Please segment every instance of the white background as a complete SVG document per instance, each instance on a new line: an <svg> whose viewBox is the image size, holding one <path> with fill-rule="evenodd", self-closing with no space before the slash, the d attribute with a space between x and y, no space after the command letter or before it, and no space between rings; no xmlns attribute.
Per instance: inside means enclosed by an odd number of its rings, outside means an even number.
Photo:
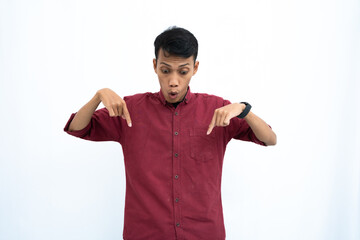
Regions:
<svg viewBox="0 0 360 240"><path fill-rule="evenodd" d="M190 84L192 91L216 94L232 101L247 101L253 105L253 111L271 125L278 137L278 144L273 147L263 147L250 143L232 140L229 144L224 163L222 190L226 231L228 240L360 240L360 153L359 107L360 53L360 2L355 0L337 0L211 1L139 1L31 0L0 1L0 240L7 240L122 239L125 184L124 167L121 146L113 142L91 142L71 137L62 131L69 117L90 99L99 88L110 87L121 96L150 91L159 91L158 79L152 68L154 38L168 27L174 25L186 28L195 34L199 42L199 71Z"/></svg>

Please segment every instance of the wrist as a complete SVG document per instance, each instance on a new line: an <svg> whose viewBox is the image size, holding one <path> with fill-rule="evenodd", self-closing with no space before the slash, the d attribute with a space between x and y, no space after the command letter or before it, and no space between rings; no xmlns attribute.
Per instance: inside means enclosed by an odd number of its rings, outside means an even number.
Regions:
<svg viewBox="0 0 360 240"><path fill-rule="evenodd" d="M101 90L98 90L95 95L94 94L93 100L99 103L99 105L102 101L101 94Z"/></svg>
<svg viewBox="0 0 360 240"><path fill-rule="evenodd" d="M245 110L246 106L245 104L241 102L242 103L237 103L240 104L241 108L241 113L240 111L239 115Z"/></svg>
<svg viewBox="0 0 360 240"><path fill-rule="evenodd" d="M242 105L243 109L242 111L237 117L242 119L246 117L250 111L252 106L249 103L245 102L241 102L240 104Z"/></svg>

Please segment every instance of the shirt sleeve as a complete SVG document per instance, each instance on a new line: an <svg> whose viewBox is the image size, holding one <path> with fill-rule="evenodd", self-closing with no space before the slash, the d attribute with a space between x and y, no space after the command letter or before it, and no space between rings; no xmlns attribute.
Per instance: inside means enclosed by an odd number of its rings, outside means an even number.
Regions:
<svg viewBox="0 0 360 240"><path fill-rule="evenodd" d="M94 112L88 125L84 128L80 130L74 131L69 131L69 126L74 117L75 117L76 113L72 113L69 119L64 128L65 132L73 136L81 138L86 140L97 141L114 141L121 142L123 119L120 117L110 117L107 108L102 108Z"/></svg>
<svg viewBox="0 0 360 240"><path fill-rule="evenodd" d="M235 117L230 120L230 124L226 128L225 127L227 135L229 142L232 138L239 140L245 141L249 141L263 146L267 146L266 144L258 139L253 131L249 125L246 121L246 120ZM224 106L230 104L231 102L227 100L224 100Z"/></svg>

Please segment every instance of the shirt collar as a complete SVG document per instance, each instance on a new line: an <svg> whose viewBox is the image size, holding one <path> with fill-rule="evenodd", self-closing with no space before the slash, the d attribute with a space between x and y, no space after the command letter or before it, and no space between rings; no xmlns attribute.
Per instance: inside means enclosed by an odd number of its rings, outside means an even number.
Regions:
<svg viewBox="0 0 360 240"><path fill-rule="evenodd" d="M183 101L187 104L191 99L193 95L193 94L190 90L190 86L188 86L188 90ZM167 102L160 88L159 95L160 100L165 106L167 103Z"/></svg>

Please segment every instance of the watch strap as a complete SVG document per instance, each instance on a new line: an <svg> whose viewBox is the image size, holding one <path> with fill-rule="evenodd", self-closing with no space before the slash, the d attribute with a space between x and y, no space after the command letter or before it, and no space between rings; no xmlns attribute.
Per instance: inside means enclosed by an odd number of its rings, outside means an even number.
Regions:
<svg viewBox="0 0 360 240"><path fill-rule="evenodd" d="M245 118L250 111L252 107L249 103L245 102L241 102L239 103L245 104L246 107L245 108L241 113L241 114L237 116L237 117L241 119Z"/></svg>

